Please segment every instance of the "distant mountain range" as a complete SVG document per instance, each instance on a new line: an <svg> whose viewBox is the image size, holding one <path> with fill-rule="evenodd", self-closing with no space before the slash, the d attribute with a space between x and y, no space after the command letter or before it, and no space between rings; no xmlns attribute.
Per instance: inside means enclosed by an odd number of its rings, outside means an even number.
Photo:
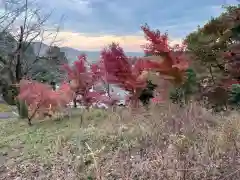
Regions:
<svg viewBox="0 0 240 180"><path fill-rule="evenodd" d="M82 51L69 47L60 47L61 52L64 52L70 64L71 63L73 62L78 58L76 57L84 53L86 54L88 59L90 62L94 62L98 61L98 60L100 56L100 51ZM34 42L33 45L34 51L35 53L40 55L41 56L45 55L46 52L49 47L49 46L43 43L42 44L39 42ZM126 55L130 56L134 56L138 57L139 56L143 56L143 53L133 52L126 52ZM39 51L40 48L40 53Z"/></svg>

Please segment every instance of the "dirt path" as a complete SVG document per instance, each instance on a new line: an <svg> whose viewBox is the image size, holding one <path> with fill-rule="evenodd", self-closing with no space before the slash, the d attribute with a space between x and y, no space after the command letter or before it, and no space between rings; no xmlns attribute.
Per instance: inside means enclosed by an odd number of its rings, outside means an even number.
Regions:
<svg viewBox="0 0 240 180"><path fill-rule="evenodd" d="M16 117L16 115L12 112L0 112L0 119L10 119Z"/></svg>

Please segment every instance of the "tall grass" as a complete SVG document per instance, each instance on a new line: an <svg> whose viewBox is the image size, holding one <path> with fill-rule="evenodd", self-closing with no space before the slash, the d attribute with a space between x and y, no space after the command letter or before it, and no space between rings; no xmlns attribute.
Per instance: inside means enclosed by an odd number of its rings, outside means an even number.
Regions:
<svg viewBox="0 0 240 180"><path fill-rule="evenodd" d="M148 111L142 109L135 112L131 112L127 109L118 109L117 112L104 112L101 110L92 110L84 115L84 119L83 126L76 126L80 122L79 118L63 120L58 128L62 128L60 133L54 135L52 130L50 130L55 139L53 137L48 143L52 148L47 157L48 161L43 162L40 154L31 159L17 164L13 164L1 177L8 179L15 177L27 178L32 177L39 179L95 179L99 180L124 179L189 180L210 180L214 179L223 180L227 179L240 180L240 158L239 153L240 149L240 115L236 112L232 112L227 116L212 114L194 103L187 107L181 108L176 105L168 104L170 105L154 106L150 107ZM36 129L44 127L36 125ZM47 123L50 129L51 121ZM66 121L69 125L66 126Z"/></svg>

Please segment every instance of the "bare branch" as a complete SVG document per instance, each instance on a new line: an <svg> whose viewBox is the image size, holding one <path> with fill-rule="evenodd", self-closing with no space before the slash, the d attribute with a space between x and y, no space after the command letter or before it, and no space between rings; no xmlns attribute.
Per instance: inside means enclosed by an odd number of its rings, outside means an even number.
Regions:
<svg viewBox="0 0 240 180"><path fill-rule="evenodd" d="M16 20L21 14L21 13L25 11L26 7L26 4L23 4L22 6L14 8L10 10L9 11L6 7L5 9L5 13L0 17L1 21L0 23L4 25L2 25L0 26L2 30L2 32L5 32Z"/></svg>
<svg viewBox="0 0 240 180"><path fill-rule="evenodd" d="M41 9L36 6L29 6L34 3L27 0L18 0L18 1L6 8L6 12L0 19L6 26L1 28L1 24L0 27L4 33L6 32L10 34L11 37L16 40L17 44L17 48L16 48L15 52L9 54L9 58L7 60L7 64L3 64L9 71L12 78L12 83L16 83L20 81L23 77L29 75L35 64L40 60L44 60L44 57L39 57L42 47L43 42L45 42L47 38L51 37L50 47L56 42L58 34L60 30L60 25L57 27L55 32L50 32L48 36L45 36L46 31L47 31L45 27L48 20L51 15L52 15L53 11L47 14L42 15ZM25 54L34 41L39 38L41 39L40 46L37 53L35 48L35 54L33 59L32 56L30 62L27 55ZM61 16L60 24L62 23L64 16ZM20 33L19 30L19 26L20 28ZM15 28L18 27L18 29Z"/></svg>
<svg viewBox="0 0 240 180"><path fill-rule="evenodd" d="M27 21L28 9L28 0L25 0L25 15L23 27L23 33L25 30Z"/></svg>

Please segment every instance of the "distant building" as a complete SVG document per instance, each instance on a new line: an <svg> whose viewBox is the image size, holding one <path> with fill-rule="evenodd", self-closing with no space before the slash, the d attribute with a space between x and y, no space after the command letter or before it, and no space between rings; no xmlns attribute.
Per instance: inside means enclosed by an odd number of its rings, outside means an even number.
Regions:
<svg viewBox="0 0 240 180"><path fill-rule="evenodd" d="M47 57L50 61L51 63L56 64L63 64L68 63L67 59L64 52L63 51L62 53L60 48L56 46L51 46L53 47L49 47L49 49L47 51L45 56L47 56Z"/></svg>

